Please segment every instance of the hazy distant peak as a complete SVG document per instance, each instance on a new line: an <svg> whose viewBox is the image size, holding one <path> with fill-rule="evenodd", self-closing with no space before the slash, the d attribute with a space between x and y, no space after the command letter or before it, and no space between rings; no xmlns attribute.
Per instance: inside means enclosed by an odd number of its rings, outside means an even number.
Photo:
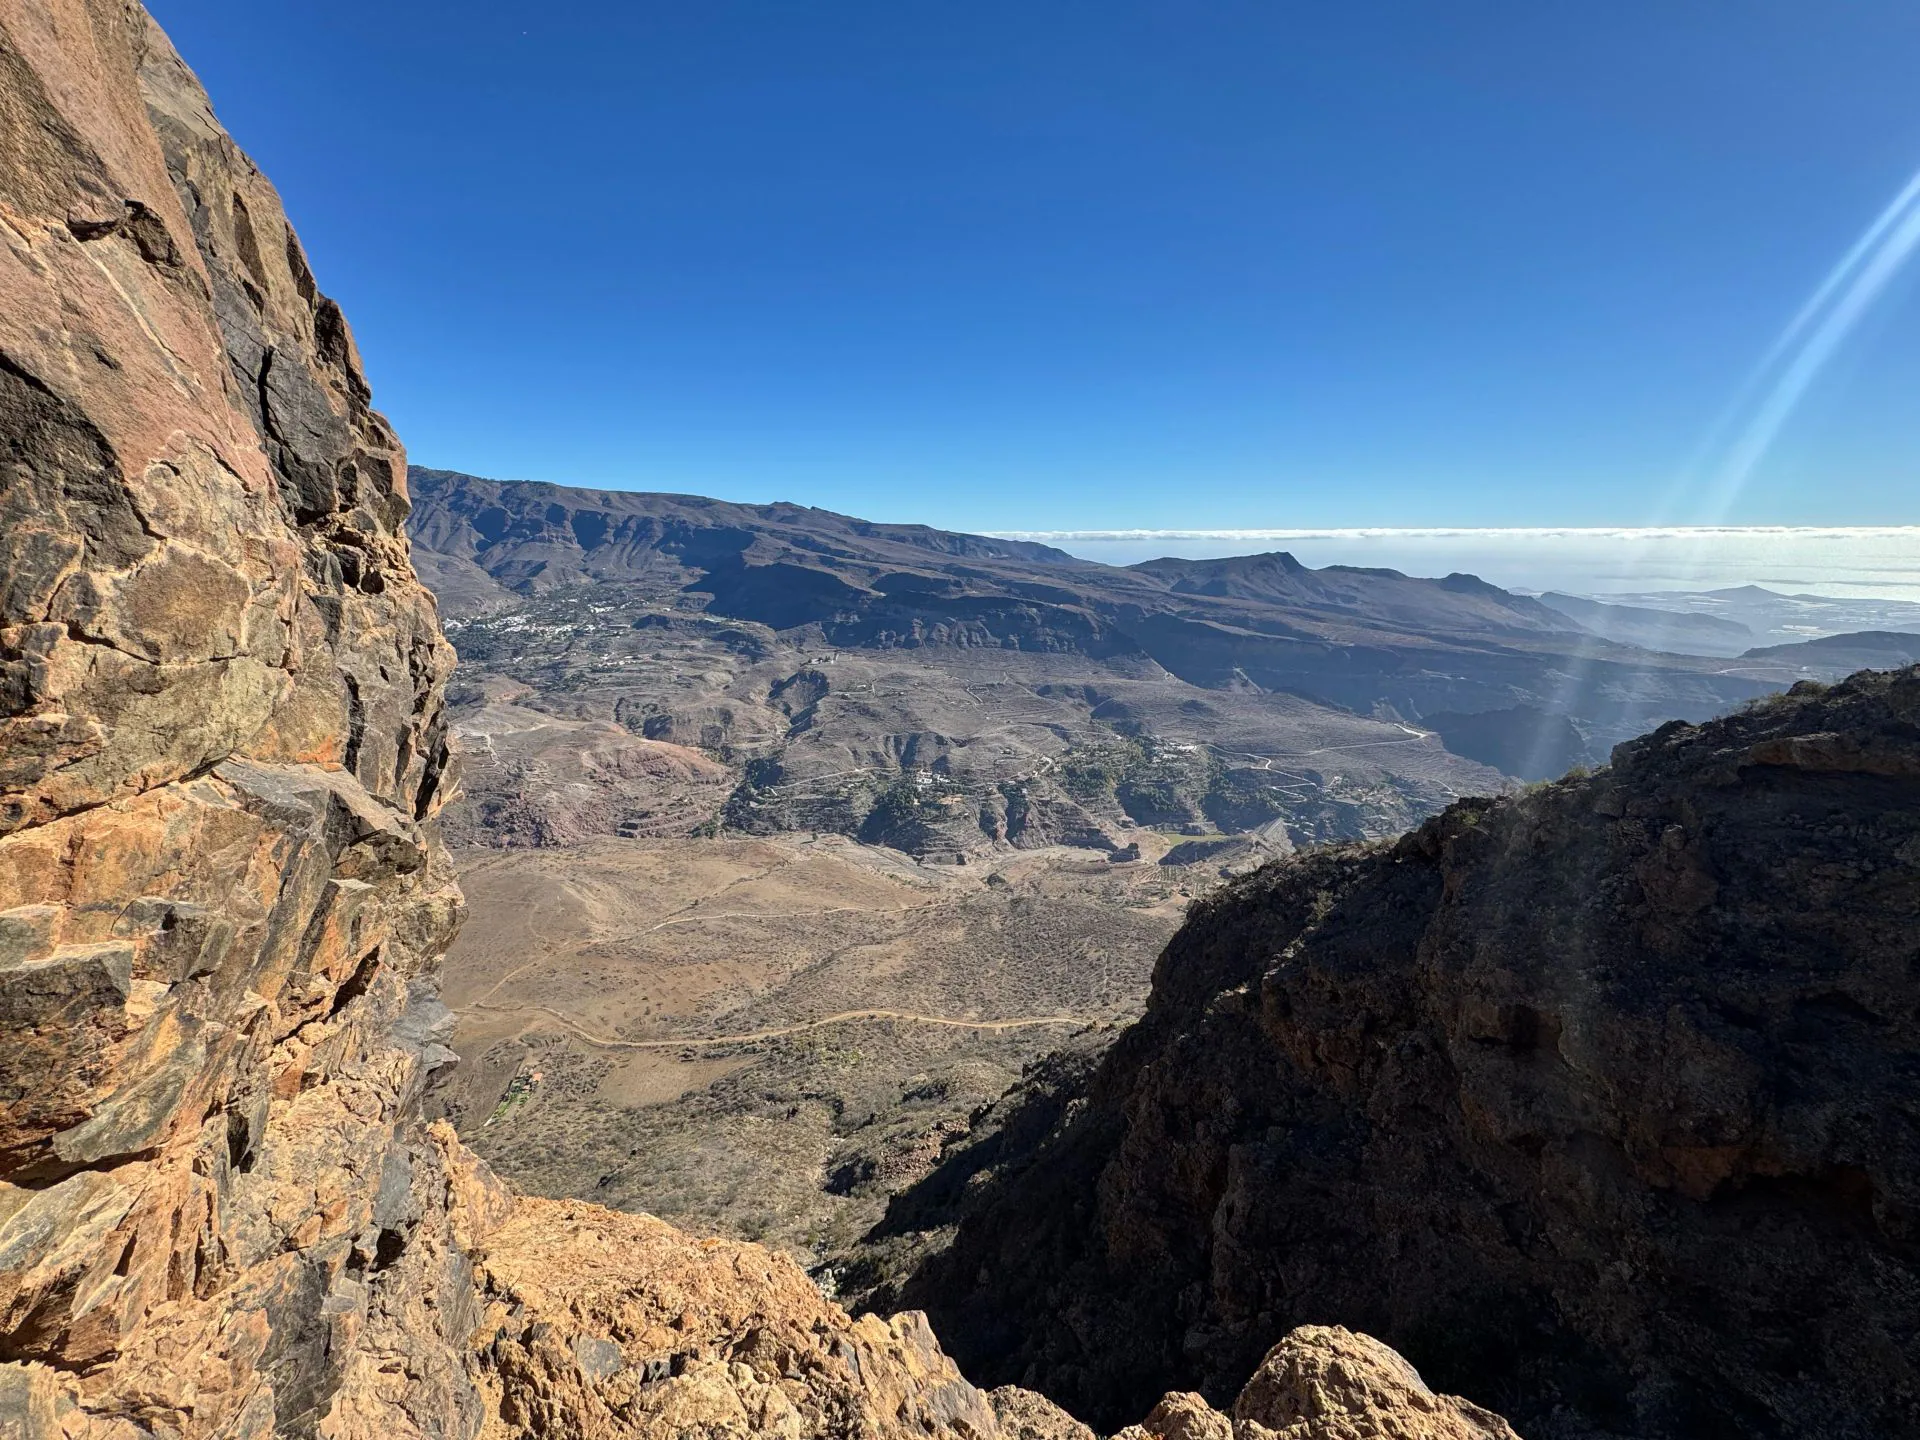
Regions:
<svg viewBox="0 0 1920 1440"><path fill-rule="evenodd" d="M1452 572L1437 582L1442 588L1455 593L1484 595L1489 598L1514 599L1511 593L1482 579L1475 575L1463 572Z"/></svg>

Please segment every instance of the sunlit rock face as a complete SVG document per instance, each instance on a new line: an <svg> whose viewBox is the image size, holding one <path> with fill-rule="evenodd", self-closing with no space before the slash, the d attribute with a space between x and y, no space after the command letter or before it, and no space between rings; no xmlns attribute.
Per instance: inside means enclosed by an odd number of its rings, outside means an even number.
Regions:
<svg viewBox="0 0 1920 1440"><path fill-rule="evenodd" d="M428 1072L445 1054L432 970L458 916L458 892L430 827L449 777L440 692L454 660L407 556L404 454L370 399L345 321L317 288L273 189L220 129L197 83L138 6L82 0L6 0L0 10L0 1028L0 1424L188 1434L316 1433L340 1393L402 1369L416 1378L425 1431L470 1431L480 1406L463 1358L472 1307L421 1300L464 1293L468 1261L447 1239L442 1154L407 1117Z"/></svg>

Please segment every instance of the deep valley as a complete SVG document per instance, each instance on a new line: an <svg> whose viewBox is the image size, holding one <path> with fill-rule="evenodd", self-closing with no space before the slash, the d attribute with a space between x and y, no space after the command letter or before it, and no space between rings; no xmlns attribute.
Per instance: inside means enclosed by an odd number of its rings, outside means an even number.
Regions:
<svg viewBox="0 0 1920 1440"><path fill-rule="evenodd" d="M1909 608L1744 589L1603 599L1255 555L1104 567L1046 546L771 504L485 480L409 465L274 188L227 133L175 46L135 0L0 0L0 1440L1209 1440L1863 1440L1920 1434L1920 662Z"/></svg>

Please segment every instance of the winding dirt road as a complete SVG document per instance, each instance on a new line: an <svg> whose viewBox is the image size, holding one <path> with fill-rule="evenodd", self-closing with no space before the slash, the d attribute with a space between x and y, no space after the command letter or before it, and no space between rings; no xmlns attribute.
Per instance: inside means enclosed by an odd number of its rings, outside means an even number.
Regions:
<svg viewBox="0 0 1920 1440"><path fill-rule="evenodd" d="M1104 1017L1057 1015L972 1021L886 1009L867 1009L839 1012L814 1020L733 1035L634 1040L598 1035L563 1013L541 1004L500 1005L477 1001L463 1008L506 1014L523 1014L533 1010L552 1019L577 1038L600 1049L657 1050L750 1043L779 1038L837 1024L867 1020L892 1020L979 1031L1003 1031L1051 1025L1083 1026L1102 1023Z"/></svg>

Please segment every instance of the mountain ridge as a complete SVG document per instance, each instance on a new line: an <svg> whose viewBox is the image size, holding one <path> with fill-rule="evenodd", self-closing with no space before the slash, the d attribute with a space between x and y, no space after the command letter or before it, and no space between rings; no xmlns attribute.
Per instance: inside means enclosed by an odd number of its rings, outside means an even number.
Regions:
<svg viewBox="0 0 1920 1440"><path fill-rule="evenodd" d="M428 563L459 571L448 579L501 600L497 587L534 595L586 582L640 584L691 609L767 624L777 631L812 631L829 644L874 649L953 645L1144 659L1199 688L1279 690L1362 715L1382 715L1417 724L1425 714L1514 710L1573 719L1594 753L1668 718L1702 719L1764 692L1765 685L1705 660L1643 651L1592 636L1548 606L1464 575L1428 581L1343 567L1317 571L1269 557L1153 562L1122 568L1007 549L944 557L937 547L1023 544L918 531L912 548L878 527L838 530L831 540L781 517L819 514L781 507L703 509L700 513L755 517L736 527L690 523L670 497L553 487L530 490L446 472L422 472L412 532ZM619 545L611 542L616 518L632 525Z"/></svg>
<svg viewBox="0 0 1920 1440"><path fill-rule="evenodd" d="M1920 896L1920 667L1794 691L1704 726L1673 724L1618 748L1608 769L1498 800L1464 800L1391 845L1326 849L1272 864L1201 901L1157 964L1147 1013L1094 1068L1041 1069L901 1198L876 1239L959 1229L897 1295L923 1301L964 1364L987 1377L1016 1374L1096 1421L1161 1388L1219 1394L1261 1330L1307 1315L1380 1333L1444 1387L1493 1397L1530 1437L1879 1436L1920 1426L1920 1372L1902 1338L1920 1318L1914 1224L1920 1157L1904 1118L1916 1103Z"/></svg>

